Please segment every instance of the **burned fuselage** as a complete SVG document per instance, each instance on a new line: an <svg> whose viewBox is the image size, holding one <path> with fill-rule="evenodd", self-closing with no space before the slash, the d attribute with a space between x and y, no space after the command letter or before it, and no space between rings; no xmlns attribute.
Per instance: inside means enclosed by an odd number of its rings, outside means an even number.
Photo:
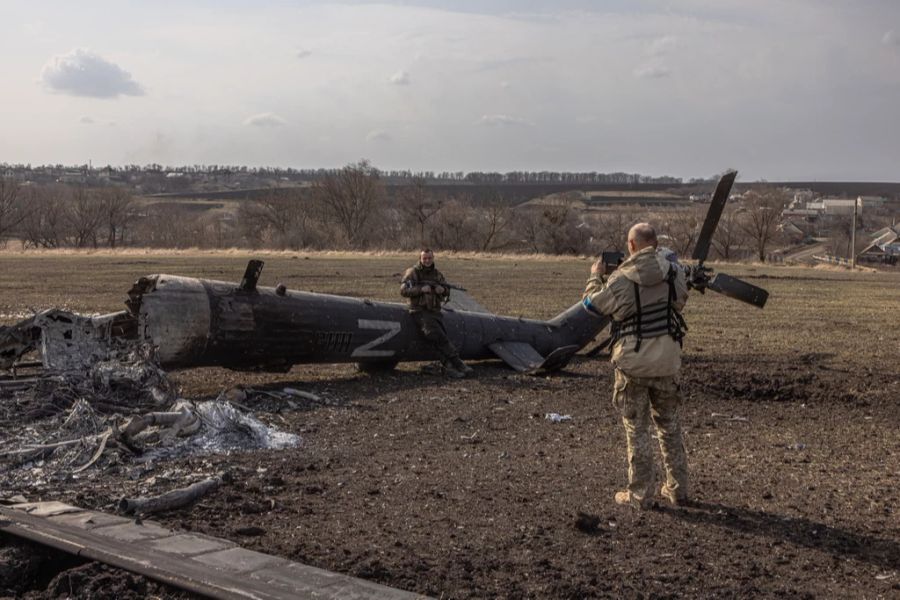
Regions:
<svg viewBox="0 0 900 600"><path fill-rule="evenodd" d="M405 305L341 296L262 287L249 289L230 283L166 275L155 275L140 279L129 293L128 313L136 322L137 337L155 346L162 366L184 367L216 365L234 369L284 370L294 364L354 362L370 366L392 366L402 361L420 361L438 358L434 348L421 336ZM444 321L449 337L465 359L487 359L513 351L526 354L534 368L559 349L567 349L543 368L562 366L574 353L595 337L605 323L599 323L577 304L548 322L445 308Z"/></svg>

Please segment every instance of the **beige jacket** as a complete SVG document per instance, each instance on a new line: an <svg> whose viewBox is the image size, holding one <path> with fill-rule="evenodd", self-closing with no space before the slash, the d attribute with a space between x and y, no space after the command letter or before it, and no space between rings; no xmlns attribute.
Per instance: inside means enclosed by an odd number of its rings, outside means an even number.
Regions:
<svg viewBox="0 0 900 600"><path fill-rule="evenodd" d="M633 282L638 283L642 312L645 307L667 302L670 287L666 279L672 264L654 248L648 247L627 258L604 282L605 276L594 275L589 280L583 297L586 308L611 317L614 321L622 321L636 314L636 301ZM632 336L626 336L618 340L612 350L611 361L627 375L638 377L659 377L674 376L679 372L681 364L681 346L669 334L643 339L639 352L634 351L636 339ZM676 269L674 307L678 312L682 311L687 299L688 290L683 269Z"/></svg>

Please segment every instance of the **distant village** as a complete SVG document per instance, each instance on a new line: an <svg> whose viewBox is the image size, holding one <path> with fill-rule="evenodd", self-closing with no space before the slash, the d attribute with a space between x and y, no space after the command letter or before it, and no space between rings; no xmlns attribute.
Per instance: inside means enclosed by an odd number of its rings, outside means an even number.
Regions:
<svg viewBox="0 0 900 600"><path fill-rule="evenodd" d="M852 239L851 243L855 246L855 253L843 258L827 253L823 255L811 254L811 248L804 248L800 252L822 262L844 263L848 259L873 264L896 265L900 256L900 227L897 223L899 213L897 199L889 200L881 196L859 196L852 198L821 197L810 190L793 191L791 200L782 213L784 219L782 228L789 239L814 242L818 233L844 228L849 221L851 230L861 233L858 240ZM785 253L796 258L798 251ZM872 223L871 227L860 226L868 221ZM891 224L880 226L889 220Z"/></svg>

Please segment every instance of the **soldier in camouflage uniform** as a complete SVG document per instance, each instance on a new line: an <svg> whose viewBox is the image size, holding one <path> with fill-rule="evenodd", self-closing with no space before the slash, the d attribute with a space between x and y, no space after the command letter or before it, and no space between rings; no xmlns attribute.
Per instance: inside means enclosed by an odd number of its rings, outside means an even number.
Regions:
<svg viewBox="0 0 900 600"><path fill-rule="evenodd" d="M678 376L681 364L681 339L686 328L681 314L687 298L688 289L684 270L674 264L666 251L658 250L656 234L650 224L640 223L631 228L628 235L629 257L607 277L605 265L599 260L593 265L583 300L584 307L596 314L610 316L613 341L611 360L615 366L615 382L613 403L621 414L626 434L629 484L626 489L615 494L615 502L642 508L651 506L656 492L656 477L649 432L650 420L655 424L665 469L665 480L659 493L675 505L687 503L689 494L688 467L677 411L682 402Z"/></svg>
<svg viewBox="0 0 900 600"><path fill-rule="evenodd" d="M444 373L449 377L461 378L472 372L471 368L460 359L458 351L449 340L444 326L441 308L442 304L449 300L450 289L444 285L446 281L443 275L434 265L434 254L429 248L421 250L419 263L406 270L401 281L400 294L409 300L411 314L423 336L431 343L441 356L441 362Z"/></svg>

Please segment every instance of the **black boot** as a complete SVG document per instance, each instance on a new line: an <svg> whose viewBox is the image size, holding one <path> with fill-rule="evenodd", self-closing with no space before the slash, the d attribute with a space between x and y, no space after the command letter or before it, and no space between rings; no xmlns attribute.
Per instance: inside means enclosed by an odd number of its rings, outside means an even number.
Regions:
<svg viewBox="0 0 900 600"><path fill-rule="evenodd" d="M456 379L460 379L466 377L465 373L457 368L454 361L451 359L442 361L443 368L445 376Z"/></svg>
<svg viewBox="0 0 900 600"><path fill-rule="evenodd" d="M471 374L474 370L465 363L457 356L452 359L452 365L456 370L461 372L466 375Z"/></svg>

